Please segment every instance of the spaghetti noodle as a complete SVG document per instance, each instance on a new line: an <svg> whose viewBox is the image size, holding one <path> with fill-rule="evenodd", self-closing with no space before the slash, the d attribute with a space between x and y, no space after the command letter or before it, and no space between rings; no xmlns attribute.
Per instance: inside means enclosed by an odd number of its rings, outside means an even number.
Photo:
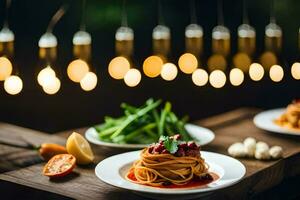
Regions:
<svg viewBox="0 0 300 200"><path fill-rule="evenodd" d="M140 155L140 159L135 162L129 171L127 175L127 179L133 182L157 187L169 184L179 185L183 185L188 183L196 178L199 180L209 180L213 178L208 174L209 166L205 163L204 159L200 157L200 147L193 142L182 142L178 144L177 152L172 153L168 152L164 147L164 143L161 141L143 150ZM135 179L129 178L130 174L134 175Z"/></svg>
<svg viewBox="0 0 300 200"><path fill-rule="evenodd" d="M293 128L300 129L300 100L298 99L299 100L294 100L292 103L287 106L286 112L279 117L279 119L276 119L275 122L276 123L281 126L283 126L289 128Z"/></svg>

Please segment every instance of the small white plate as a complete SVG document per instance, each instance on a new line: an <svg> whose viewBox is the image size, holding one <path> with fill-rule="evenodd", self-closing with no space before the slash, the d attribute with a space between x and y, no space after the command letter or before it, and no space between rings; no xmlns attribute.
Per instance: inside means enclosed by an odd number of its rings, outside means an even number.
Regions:
<svg viewBox="0 0 300 200"><path fill-rule="evenodd" d="M201 151L201 155L210 166L209 171L217 174L221 178L207 185L207 187L197 188L198 187L192 188L169 189L150 187L152 186L146 186L139 184L133 183L125 179L125 176L134 161L138 160L140 155L140 151L134 151L116 155L105 159L98 164L95 169L96 176L104 182L113 186L133 191L138 193L142 195L154 198L158 197L161 199L173 199L171 198L180 199L185 199L208 195L211 192L223 188L227 187L236 183L242 179L246 172L246 169L243 164L239 161L231 157L224 155L216 153L211 152Z"/></svg>
<svg viewBox="0 0 300 200"><path fill-rule="evenodd" d="M256 115L253 120L254 123L257 127L267 131L288 135L295 135L300 136L300 131L295 130L282 127L278 125L273 121L277 119L285 112L286 108L277 108L279 109L267 110L269 111L264 111Z"/></svg>
<svg viewBox="0 0 300 200"><path fill-rule="evenodd" d="M130 149L135 149L144 148L148 146L150 144L119 144L106 142L102 141L98 138L98 134L95 128L91 127L85 132L85 136L88 141L94 144L102 146L119 148ZM214 133L210 130L206 128L191 124L186 124L185 127L187 131L192 137L196 139L197 144L201 145L202 146L207 144L213 141L215 137Z"/></svg>

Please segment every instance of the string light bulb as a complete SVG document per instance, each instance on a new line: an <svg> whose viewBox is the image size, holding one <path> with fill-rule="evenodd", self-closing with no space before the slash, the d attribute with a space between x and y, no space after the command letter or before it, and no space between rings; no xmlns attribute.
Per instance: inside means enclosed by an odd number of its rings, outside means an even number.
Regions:
<svg viewBox="0 0 300 200"><path fill-rule="evenodd" d="M88 64L84 61L80 59L76 59L69 64L67 68L67 74L70 79L74 82L78 82L77 83L81 81L85 75L89 72L89 68Z"/></svg>
<svg viewBox="0 0 300 200"><path fill-rule="evenodd" d="M193 54L189 53L184 53L186 54L181 55L178 61L178 64L181 71L187 74L191 74L192 73L197 69L198 65L198 61L197 59Z"/></svg>
<svg viewBox="0 0 300 200"><path fill-rule="evenodd" d="M233 68L230 72L229 77L230 81L233 86L238 86L242 84L244 80L244 74L242 70L238 68Z"/></svg>
<svg viewBox="0 0 300 200"><path fill-rule="evenodd" d="M149 56L148 59L147 57L143 63L143 71L145 75L151 78L154 78L160 75L163 63L163 60L158 56Z"/></svg>
<svg viewBox="0 0 300 200"><path fill-rule="evenodd" d="M167 81L171 81L175 79L178 73L178 70L175 64L171 63L165 63L162 67L161 73L161 77L165 80Z"/></svg>
<svg viewBox="0 0 300 200"><path fill-rule="evenodd" d="M128 60L125 57L119 56L111 60L110 64L109 62L108 70L111 77L115 79L123 79L125 75L128 71L130 68L130 64Z"/></svg>
<svg viewBox="0 0 300 200"><path fill-rule="evenodd" d="M209 81L211 85L215 88L221 88L225 85L226 81L226 76L224 72L220 70L215 70L210 74L209 79Z"/></svg>
<svg viewBox="0 0 300 200"><path fill-rule="evenodd" d="M51 68L52 67L48 65L48 66L41 70L38 75L37 78L39 85L42 86L46 84L47 84L47 83L49 79L49 77L51 78L56 76L56 75L55 71Z"/></svg>
<svg viewBox="0 0 300 200"><path fill-rule="evenodd" d="M249 68L249 74L250 78L254 81L259 81L263 78L264 74L264 69L261 64L257 63L252 63Z"/></svg>
<svg viewBox="0 0 300 200"><path fill-rule="evenodd" d="M0 57L0 81L3 81L4 80L12 74L12 70L13 70L12 64L8 58L4 57Z"/></svg>
<svg viewBox="0 0 300 200"><path fill-rule="evenodd" d="M89 72L85 74L85 76L81 79L80 84L81 88L85 91L90 91L94 89L97 85L98 79L97 80L97 76L96 74L92 72Z"/></svg>
<svg viewBox="0 0 300 200"><path fill-rule="evenodd" d="M292 66L291 69L291 73L294 79L299 80L300 80L300 63L299 62L295 62Z"/></svg>
<svg viewBox="0 0 300 200"><path fill-rule="evenodd" d="M192 76L192 80L195 85L199 86L203 86L207 84L208 80L209 77L207 72L205 70L201 69L197 69L193 72Z"/></svg>
<svg viewBox="0 0 300 200"><path fill-rule="evenodd" d="M272 81L276 82L280 82L283 78L284 76L284 72L282 67L278 65L274 65L270 68L269 75Z"/></svg>
<svg viewBox="0 0 300 200"><path fill-rule="evenodd" d="M44 92L50 95L56 94L59 90L61 86L61 84L60 80L56 77L55 76L53 77L49 76L51 77L48 77L48 81L43 85L42 86Z"/></svg>
<svg viewBox="0 0 300 200"><path fill-rule="evenodd" d="M130 87L134 87L138 85L140 83L141 79L141 75L140 71L134 68L133 68L129 70L127 70L129 71L125 74L124 79L125 84Z"/></svg>
<svg viewBox="0 0 300 200"><path fill-rule="evenodd" d="M20 77L16 76L17 75L12 75L5 79L4 84L4 88L7 93L11 95L15 95L21 92L23 88L23 83Z"/></svg>

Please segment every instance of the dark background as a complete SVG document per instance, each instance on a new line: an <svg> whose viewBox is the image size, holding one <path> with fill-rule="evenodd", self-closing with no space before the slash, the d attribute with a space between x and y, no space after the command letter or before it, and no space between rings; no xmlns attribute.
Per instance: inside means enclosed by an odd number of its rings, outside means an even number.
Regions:
<svg viewBox="0 0 300 200"><path fill-rule="evenodd" d="M16 37L14 66L18 68L24 83L23 91L18 96L11 96L5 93L2 81L0 85L0 120L48 132L53 132L78 127L87 126L101 122L105 115L115 115L120 114L119 104L124 101L134 104L142 104L148 97L160 98L172 101L174 110L181 114L189 114L193 120L219 113L243 106L257 107L265 109L283 106L299 95L299 81L293 80L289 72L290 67L299 55L297 44L298 31L300 23L299 16L300 0L275 0L275 10L278 23L283 29L283 56L289 64L284 66L286 73L283 81L279 83L272 82L267 75L261 82L253 82L247 77L242 86L234 87L228 83L222 89L215 89L211 86L197 87L191 82L191 77L182 73L172 82L167 82L159 78L151 79L143 76L140 84L135 88L128 88L123 81L118 81L109 77L107 69L108 63L114 56L114 35L116 30L120 25L122 0L87 0L87 31L92 34L93 44L93 67L97 69L98 85L96 89L90 92L84 92L79 85L72 82L66 76L66 66L72 59L72 36L79 28L81 1L77 0L70 1L54 0L13 0L9 16L10 27L14 32ZM43 66L38 66L38 50L37 43L39 38L43 34L52 15L64 3L68 3L70 7L66 14L55 28L54 32L59 41L58 56L58 66L61 70L62 89L55 95L49 96L42 91L36 80L35 72ZM135 30L135 58L141 67L143 59L151 54L151 36L153 27L157 25L157 1L127 0L127 6L129 26ZM184 29L190 22L189 2L184 0L162 0L163 12L166 24L172 29L172 55L175 61L184 51ZM266 0L248 0L250 21L257 31L257 46L258 52L263 52L264 27L269 23L270 1ZM217 22L217 0L197 0L196 5L198 23L204 27L205 49L206 54L210 54L211 31ZM236 29L241 24L242 8L242 0L224 0L225 25L229 28L232 34L232 55L236 50ZM0 22L3 23L5 0L0 0Z"/></svg>

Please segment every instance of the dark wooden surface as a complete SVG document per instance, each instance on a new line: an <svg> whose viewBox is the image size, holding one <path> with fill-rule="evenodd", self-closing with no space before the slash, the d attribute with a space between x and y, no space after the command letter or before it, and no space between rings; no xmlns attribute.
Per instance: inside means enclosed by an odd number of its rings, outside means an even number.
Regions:
<svg viewBox="0 0 300 200"><path fill-rule="evenodd" d="M210 144L202 148L204 150L227 154L226 150L228 146L234 142L241 141L248 136L254 137L258 140L264 141L272 145L279 145L283 147L284 151L284 158L276 161L260 161L252 159L241 159L242 163L246 166L247 171L246 175L241 182L231 187L214 192L209 199L247 199L271 188L286 180L290 177L295 177L300 175L300 138L294 137L285 137L278 135L268 133L255 127L252 121L253 116L257 113L257 109L239 109L234 111L196 122L194 123L210 128L215 132L216 136L215 140ZM37 189L39 191L49 192L66 197L81 199L145 199L130 192L110 186L100 181L94 174L94 165L83 167L78 166L71 175L59 180L50 180L41 174L44 163L36 164L0 174L0 180L7 185L12 183ZM42 133L5 124L0 124L0 136L4 137L7 131L11 132L14 136L22 135L33 140L36 144L47 141L52 141L60 143L64 143L66 138L72 131L65 131L52 136ZM92 146L96 157L96 163L100 161L104 158L122 151L114 151L96 146ZM37 157L36 152L29 150L25 150L21 153L27 154L33 157ZM12 147L5 147L7 152L12 152L11 155L23 155L19 152L13 153ZM87 129L83 128L75 131L82 133ZM6 145L0 145L1 148ZM0 157L6 157L4 154Z"/></svg>

